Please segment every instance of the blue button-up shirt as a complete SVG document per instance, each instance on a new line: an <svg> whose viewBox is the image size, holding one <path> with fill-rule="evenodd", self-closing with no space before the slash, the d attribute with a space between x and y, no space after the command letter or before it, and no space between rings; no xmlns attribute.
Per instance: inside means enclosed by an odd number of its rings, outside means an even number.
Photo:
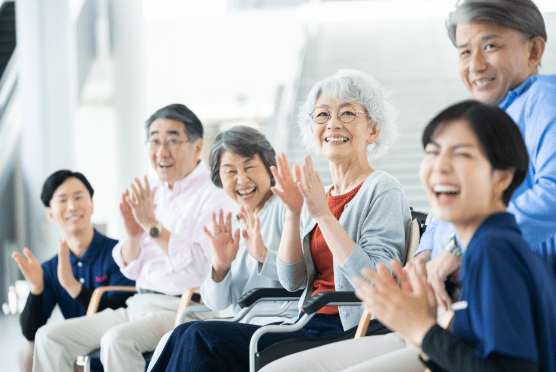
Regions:
<svg viewBox="0 0 556 372"><path fill-rule="evenodd" d="M533 249L538 252L548 260L553 261L556 256L556 101L556 75L535 75L530 77L514 90L509 91L505 98L498 106L506 111L511 118L515 121L523 136L527 147L530 161L527 175L523 183L515 190L507 210L514 215L525 239ZM455 230L451 224L433 219L424 234L417 254L425 250L432 250L432 258L440 253L445 242Z"/></svg>

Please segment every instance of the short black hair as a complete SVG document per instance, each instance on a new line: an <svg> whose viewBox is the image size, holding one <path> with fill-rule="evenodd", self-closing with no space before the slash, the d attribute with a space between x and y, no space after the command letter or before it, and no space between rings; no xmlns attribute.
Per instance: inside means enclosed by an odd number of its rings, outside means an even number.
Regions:
<svg viewBox="0 0 556 372"><path fill-rule="evenodd" d="M500 170L514 170L513 180L503 194L503 202L507 206L514 191L524 180L528 171L529 159L527 149L520 130L510 116L503 110L497 107L489 106L474 100L466 100L446 108L430 121L424 130L422 137L422 144L424 149L438 130L454 120L465 120L477 137L482 148L493 169Z"/></svg>
<svg viewBox="0 0 556 372"><path fill-rule="evenodd" d="M158 119L168 119L180 122L184 124L185 133L187 136L192 146L198 139L203 139L203 127L201 122L198 118L189 108L182 104L171 104L156 111L146 122L147 140L149 137L149 130L151 123Z"/></svg>
<svg viewBox="0 0 556 372"><path fill-rule="evenodd" d="M226 131L219 133L215 139L211 147L209 159L209 166L211 174L211 179L215 186L221 188L223 187L219 172L222 153L226 151L232 152L246 158L252 158L258 154L267 169L271 179L271 186L275 186L275 181L270 170L270 166L276 166L275 151L267 139L262 133L255 129L247 126L236 126Z"/></svg>
<svg viewBox="0 0 556 372"><path fill-rule="evenodd" d="M43 185L41 195L41 199L45 207L50 207L50 202L52 198L54 193L59 186L69 178L72 177L76 178L82 182L89 192L91 199L93 198L94 191L91 185L87 179L82 173L78 172L73 172L69 170L59 170L50 175L46 180Z"/></svg>
<svg viewBox="0 0 556 372"><path fill-rule="evenodd" d="M456 43L456 28L459 23L465 23L481 21L490 21L516 30L520 32L528 39L538 36L542 37L546 42L547 34L544 19L539 9L532 0L462 0L457 3L455 11L450 14L446 24L446 28L448 35L455 47Z"/></svg>

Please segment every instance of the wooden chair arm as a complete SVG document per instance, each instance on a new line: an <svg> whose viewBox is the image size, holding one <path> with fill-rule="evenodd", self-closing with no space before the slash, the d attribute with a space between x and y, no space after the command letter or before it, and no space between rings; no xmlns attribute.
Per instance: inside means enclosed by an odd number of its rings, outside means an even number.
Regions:
<svg viewBox="0 0 556 372"><path fill-rule="evenodd" d="M367 331L372 315L371 313L366 310L365 310L362 315L355 335L354 338L359 338L364 337Z"/></svg>
<svg viewBox="0 0 556 372"><path fill-rule="evenodd" d="M117 291L136 292L136 287L130 286L102 286L94 290L90 300L86 315L87 316L93 315L97 312L101 297L105 292L112 291Z"/></svg>
<svg viewBox="0 0 556 372"><path fill-rule="evenodd" d="M177 318L182 311L183 310L190 305L191 299L195 291L199 290L201 288L199 287L190 287L185 290L182 294L179 306L177 311L176 318L177 320Z"/></svg>

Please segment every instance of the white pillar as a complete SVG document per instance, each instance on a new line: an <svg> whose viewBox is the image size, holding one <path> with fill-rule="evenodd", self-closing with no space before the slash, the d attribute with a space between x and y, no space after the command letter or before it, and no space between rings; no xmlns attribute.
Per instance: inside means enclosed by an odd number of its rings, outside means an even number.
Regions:
<svg viewBox="0 0 556 372"><path fill-rule="evenodd" d="M112 28L114 75L114 105L116 116L117 172L118 176L116 184L119 194L128 188L134 177L141 177L148 172L148 165L146 152L144 123L150 113L144 111L145 104L144 83L145 76L144 61L142 0L119 0L111 2L112 10Z"/></svg>
<svg viewBox="0 0 556 372"><path fill-rule="evenodd" d="M27 195L27 227L28 234L26 243L41 261L52 256L58 250L55 242L60 233L58 229L47 222L43 206L40 200L40 191L47 176L56 170L73 167L72 115L75 97L72 79L71 42L71 30L68 0L45 1L41 0L17 0L16 5L16 21L18 68L19 68L18 96L22 126L21 145L21 168Z"/></svg>

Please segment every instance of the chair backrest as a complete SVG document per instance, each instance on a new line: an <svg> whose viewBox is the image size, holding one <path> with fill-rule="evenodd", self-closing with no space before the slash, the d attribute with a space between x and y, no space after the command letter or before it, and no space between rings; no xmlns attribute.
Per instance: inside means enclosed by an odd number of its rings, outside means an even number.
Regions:
<svg viewBox="0 0 556 372"><path fill-rule="evenodd" d="M417 250L419 245L420 239L426 228L426 222L428 214L423 212L415 211L411 207L411 211L412 221L410 227L407 251L404 263L411 259Z"/></svg>
<svg viewBox="0 0 556 372"><path fill-rule="evenodd" d="M427 213L415 211L411 208L412 221L410 227L409 235L407 245L406 256L404 259L404 263L411 259L419 247L420 238L426 228L425 222L427 218ZM372 314L365 310L362 316L354 338L364 337L367 331Z"/></svg>

